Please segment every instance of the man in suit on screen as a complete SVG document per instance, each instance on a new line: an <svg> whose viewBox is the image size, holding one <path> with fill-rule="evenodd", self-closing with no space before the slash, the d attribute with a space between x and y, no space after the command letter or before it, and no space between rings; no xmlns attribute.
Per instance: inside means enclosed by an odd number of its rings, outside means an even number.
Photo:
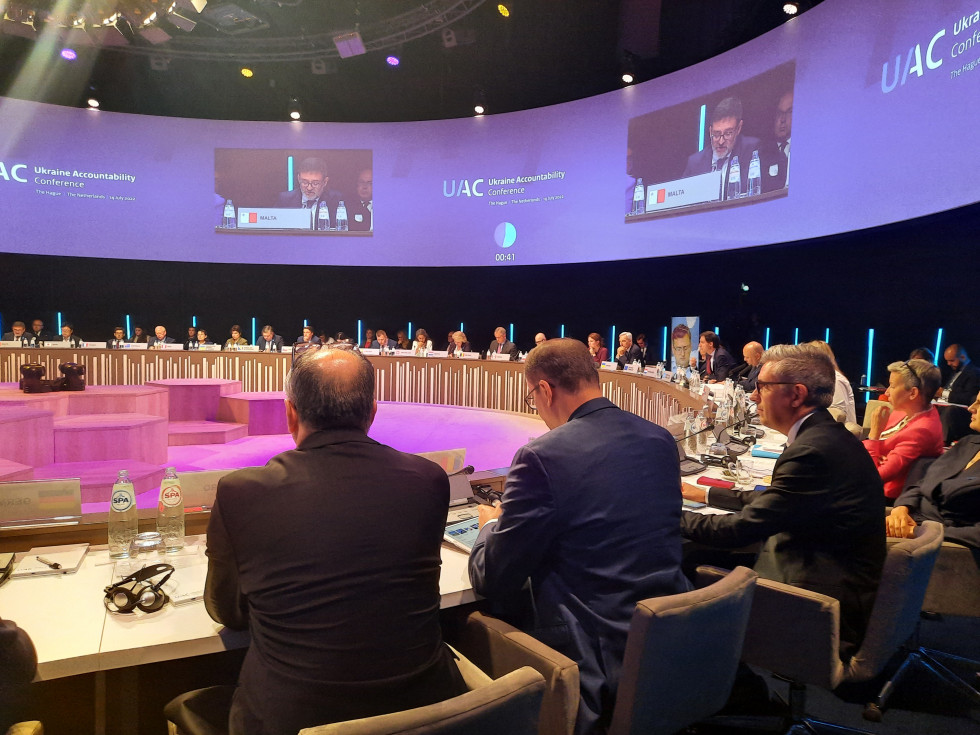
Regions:
<svg viewBox="0 0 980 735"><path fill-rule="evenodd" d="M315 209L322 204L327 204L331 224L335 224L336 209L342 197L340 192L329 189L328 184L330 179L325 161L317 157L308 157L299 162L297 168L296 181L297 187L291 191L286 191L279 194L277 206L284 208L298 208Z"/></svg>

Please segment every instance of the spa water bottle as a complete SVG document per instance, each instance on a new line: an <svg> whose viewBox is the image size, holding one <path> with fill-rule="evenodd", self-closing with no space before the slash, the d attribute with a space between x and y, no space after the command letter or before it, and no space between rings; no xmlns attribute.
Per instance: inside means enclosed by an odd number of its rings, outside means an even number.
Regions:
<svg viewBox="0 0 980 735"><path fill-rule="evenodd" d="M178 478L174 467L168 467L161 485L157 513L157 530L163 539L165 550L168 554L180 551L184 546L185 525L184 512L184 505L180 482Z"/></svg>
<svg viewBox="0 0 980 735"><path fill-rule="evenodd" d="M138 530L138 516L133 485L126 470L120 470L111 492L108 526L108 542L110 554L110 558L128 558L130 544L137 534Z"/></svg>
<svg viewBox="0 0 980 735"><path fill-rule="evenodd" d="M728 182L726 199L737 199L741 196L740 181L740 167L739 160L737 155L733 155L731 161L729 168Z"/></svg>
<svg viewBox="0 0 980 735"><path fill-rule="evenodd" d="M316 221L316 231L328 231L330 228L329 209L325 201L318 204L318 209Z"/></svg>
<svg viewBox="0 0 980 735"><path fill-rule="evenodd" d="M632 215L641 215L645 213L645 209L644 186L642 178L637 178L633 193Z"/></svg>
<svg viewBox="0 0 980 735"><path fill-rule="evenodd" d="M748 196L754 196L761 194L761 165L758 152L757 150L753 151L749 166L748 177Z"/></svg>
<svg viewBox="0 0 980 735"><path fill-rule="evenodd" d="M337 231L348 231L348 217L346 207L342 199L338 205L336 212L336 227Z"/></svg>
<svg viewBox="0 0 980 735"><path fill-rule="evenodd" d="M237 224L235 210L233 203L231 199L226 199L224 206L222 224L222 228L227 229L237 229Z"/></svg>

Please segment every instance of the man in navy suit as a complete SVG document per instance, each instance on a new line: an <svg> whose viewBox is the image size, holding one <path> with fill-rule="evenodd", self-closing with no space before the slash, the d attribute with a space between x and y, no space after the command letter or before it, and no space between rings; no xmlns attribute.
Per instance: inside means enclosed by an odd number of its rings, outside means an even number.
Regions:
<svg viewBox="0 0 980 735"><path fill-rule="evenodd" d="M501 327L497 327L494 332L495 339L491 342L488 348L488 353L508 354L511 361L517 360L519 355L519 351L516 345L507 339L507 332L505 328Z"/></svg>
<svg viewBox="0 0 980 735"><path fill-rule="evenodd" d="M329 212L331 225L335 225L336 208L343 195L339 192L328 189L329 177L326 164L322 158L310 157L299 162L297 170L297 188L292 191L280 192L276 206L286 208L300 208L315 209L319 204L326 203Z"/></svg>
<svg viewBox="0 0 980 735"><path fill-rule="evenodd" d="M281 352L284 342L283 337L275 333L272 325L265 325L262 329L261 335L257 341L257 345L260 351Z"/></svg>
<svg viewBox="0 0 980 735"><path fill-rule="evenodd" d="M169 344L174 343L174 339L167 336L167 331L165 327L161 325L157 325L154 330L155 336L148 339L148 346L151 348L158 343L162 343Z"/></svg>
<svg viewBox="0 0 980 735"><path fill-rule="evenodd" d="M698 346L701 359L699 367L703 379L712 383L724 381L736 363L730 354L721 345L720 340L715 332L709 330L701 333Z"/></svg>
<svg viewBox="0 0 980 735"><path fill-rule="evenodd" d="M539 413L551 430L518 450L511 465L500 506L480 506L480 531L469 561L469 575L475 591L491 600L498 613L579 664L581 696L576 733L601 732L608 725L615 699L630 622L637 600L686 591L690 586L681 571L681 543L679 531L681 503L678 457L674 440L664 428L622 410L603 397L591 354L583 343L569 339L551 339L530 351L524 368L528 391L525 401ZM529 577L529 600L519 596Z"/></svg>

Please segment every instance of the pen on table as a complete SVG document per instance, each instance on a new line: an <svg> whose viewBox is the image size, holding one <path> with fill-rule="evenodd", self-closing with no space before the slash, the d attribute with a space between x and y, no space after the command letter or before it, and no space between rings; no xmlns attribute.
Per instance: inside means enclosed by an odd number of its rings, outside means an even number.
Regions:
<svg viewBox="0 0 980 735"><path fill-rule="evenodd" d="M35 556L36 560L54 570L62 569L62 565L59 563L51 561L40 556Z"/></svg>

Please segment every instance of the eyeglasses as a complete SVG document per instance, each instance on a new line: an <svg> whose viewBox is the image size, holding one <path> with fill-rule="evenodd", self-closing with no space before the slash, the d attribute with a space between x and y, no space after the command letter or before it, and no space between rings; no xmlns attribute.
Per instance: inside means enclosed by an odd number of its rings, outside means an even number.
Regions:
<svg viewBox="0 0 980 735"><path fill-rule="evenodd" d="M300 179L299 178L298 182L301 187L309 189L315 189L321 187L325 182L325 180L318 180L312 181Z"/></svg>
<svg viewBox="0 0 980 735"><path fill-rule="evenodd" d="M777 385L794 385L798 384L794 381L765 381L756 379L756 390L761 393L761 391L765 388Z"/></svg>
<svg viewBox="0 0 980 735"><path fill-rule="evenodd" d="M912 387L921 388L921 381L919 377L908 361L903 363L903 367L908 373L913 383Z"/></svg>
<svg viewBox="0 0 980 735"><path fill-rule="evenodd" d="M532 410L537 410L536 403L534 398L534 394L541 386L539 382L524 398L524 402L527 407Z"/></svg>
<svg viewBox="0 0 980 735"><path fill-rule="evenodd" d="M710 138L716 142L723 138L727 141L730 141L734 139L737 130L733 128L722 132L709 131Z"/></svg>

